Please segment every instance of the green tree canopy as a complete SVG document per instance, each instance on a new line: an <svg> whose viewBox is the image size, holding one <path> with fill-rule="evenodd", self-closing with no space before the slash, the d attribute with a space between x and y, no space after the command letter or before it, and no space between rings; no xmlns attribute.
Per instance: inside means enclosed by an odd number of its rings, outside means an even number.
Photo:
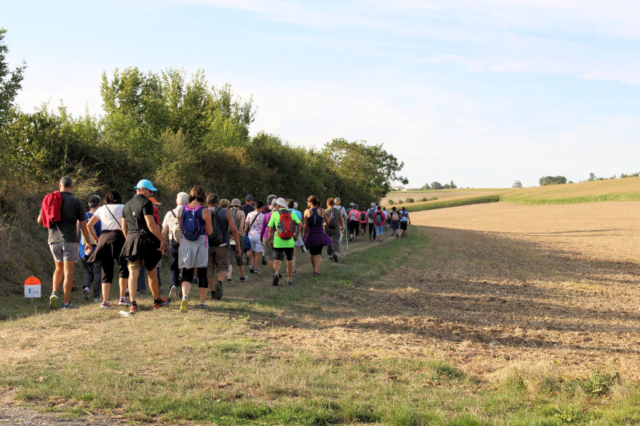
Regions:
<svg viewBox="0 0 640 426"><path fill-rule="evenodd" d="M9 50L4 41L6 29L0 27L0 124L6 121L10 111L13 108L14 102L19 90L21 90L21 83L23 79L26 66L24 62L13 70L10 70L6 57Z"/></svg>

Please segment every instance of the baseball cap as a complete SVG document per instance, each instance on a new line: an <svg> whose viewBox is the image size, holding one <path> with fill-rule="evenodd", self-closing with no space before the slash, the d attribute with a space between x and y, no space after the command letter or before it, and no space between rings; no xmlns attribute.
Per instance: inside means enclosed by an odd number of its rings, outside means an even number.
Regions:
<svg viewBox="0 0 640 426"><path fill-rule="evenodd" d="M278 198L276 202L277 205L279 206L286 207L284 208L288 207L287 204L286 200L283 198Z"/></svg>
<svg viewBox="0 0 640 426"><path fill-rule="evenodd" d="M240 207L241 205L241 203L239 199L236 198L232 200L230 204L231 206L235 206Z"/></svg>
<svg viewBox="0 0 640 426"><path fill-rule="evenodd" d="M157 190L150 181L146 179L143 179L138 182L137 186L135 186L135 189L147 189L151 191L157 191Z"/></svg>
<svg viewBox="0 0 640 426"><path fill-rule="evenodd" d="M245 198L246 201L253 201L254 199L255 198L251 195L247 195Z"/></svg>

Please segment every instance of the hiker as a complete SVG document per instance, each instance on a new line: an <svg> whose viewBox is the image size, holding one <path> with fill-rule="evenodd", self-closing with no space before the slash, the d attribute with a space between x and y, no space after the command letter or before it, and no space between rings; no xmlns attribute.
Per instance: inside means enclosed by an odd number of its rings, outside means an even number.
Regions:
<svg viewBox="0 0 640 426"><path fill-rule="evenodd" d="M367 221L369 233L369 241L371 242L375 240L375 228L373 219L375 214L377 210L376 207L376 203L372 202L371 206L367 212Z"/></svg>
<svg viewBox="0 0 640 426"><path fill-rule="evenodd" d="M356 208L354 203L352 203L348 213L349 217L349 233L350 241L358 241L359 231L360 226L359 223L359 213L357 208Z"/></svg>
<svg viewBox="0 0 640 426"><path fill-rule="evenodd" d="M146 274L145 269L141 269L138 277L137 286L138 295L146 295ZM159 208L162 204L153 197L149 197L149 201L151 201L153 205L153 214L155 222L159 229L162 234L162 227L160 223ZM161 264L161 260L157 263L158 271L158 285L161 292L162 284L160 270Z"/></svg>
<svg viewBox="0 0 640 426"><path fill-rule="evenodd" d="M339 197L334 197L334 205L336 209L338 209L342 218L342 224L340 228L339 241L339 252L343 254L343 245L342 238L345 232L348 232L348 216L347 212L343 206L341 205L341 201Z"/></svg>
<svg viewBox="0 0 640 426"><path fill-rule="evenodd" d="M383 229L384 227L384 232L386 232L388 227L389 219L389 215L385 206L382 210L382 212L384 216L384 224Z"/></svg>
<svg viewBox="0 0 640 426"><path fill-rule="evenodd" d="M207 206L211 212L212 232L209 238L209 256L207 276L212 299L222 300L223 295L223 289L222 284L225 279L228 270L230 257L229 236L230 230L235 242L235 253L236 257L241 256L241 252L238 231L232 216L228 208L221 206L219 197L214 193L207 195Z"/></svg>
<svg viewBox="0 0 640 426"><path fill-rule="evenodd" d="M250 259L248 267L249 269L249 273L260 274L260 266L261 260L264 250L262 244L261 233L264 217L264 215L261 211L261 201L258 201L258 208L248 214L245 223L245 234L251 245L251 249L249 252Z"/></svg>
<svg viewBox="0 0 640 426"><path fill-rule="evenodd" d="M409 213L404 206L403 206L400 212L400 227L402 231L402 237L406 237L408 235L407 230L408 232L408 225L412 225L411 224Z"/></svg>
<svg viewBox="0 0 640 426"><path fill-rule="evenodd" d="M385 216L381 207L382 206L378 206L373 219L375 230L376 238L379 243L383 241L384 230Z"/></svg>
<svg viewBox="0 0 640 426"><path fill-rule="evenodd" d="M101 224L100 220L94 221L93 227L88 224L100 206L101 201L99 195L91 195L88 200L89 212L85 212L85 220L91 236L91 241L89 242L78 232L80 236L79 257L85 266L84 275L83 296L86 301L90 300L92 295L91 288L93 284L93 302L99 302L102 288L101 283L101 265L99 261L92 264L87 263L89 256L85 256L84 252L86 244L90 244L94 253L95 251L98 239L101 233Z"/></svg>
<svg viewBox="0 0 640 426"><path fill-rule="evenodd" d="M211 211L204 207L206 196L204 188L198 185L194 185L189 192L187 203L179 210L178 219L181 235L178 257L178 266L181 270L182 280L182 298L179 312L186 312L188 307L188 299L194 277L198 278L199 309L207 310L206 300L208 285L207 272L209 256L209 249L208 238L213 232Z"/></svg>
<svg viewBox="0 0 640 426"><path fill-rule="evenodd" d="M292 212L295 213L302 223L303 217L303 213L299 209L298 203L292 200L288 200L288 204L289 202L291 207L290 207ZM300 232L298 238L296 242L296 248L300 248L304 254L307 250L302 239L302 232ZM294 266L296 262L296 255L297 249L294 253ZM294 269L294 277L296 273L295 266Z"/></svg>
<svg viewBox="0 0 640 426"><path fill-rule="evenodd" d="M344 226L343 218L339 209L335 205L334 198L327 198L327 206L326 210L327 222L325 226L325 231L332 241L332 245L328 247L329 261L339 262L338 254L340 251L340 245L341 231Z"/></svg>
<svg viewBox="0 0 640 426"><path fill-rule="evenodd" d="M138 279L142 266L146 269L149 280L149 286L154 302L154 310L167 306L172 302L168 299L160 297L157 266L165 250L166 245L155 219L153 205L149 199L153 192L157 190L149 180L143 179L136 185L136 195L127 203L123 209L122 229L126 239L120 255L126 259L129 272L128 286L131 303L129 314L135 314L139 311L136 300Z"/></svg>
<svg viewBox="0 0 640 426"><path fill-rule="evenodd" d="M399 236L398 232L400 229L400 217L399 213L396 208L397 207L392 207L391 214L390 213L391 231L391 235L397 237L395 238L399 238Z"/></svg>
<svg viewBox="0 0 640 426"><path fill-rule="evenodd" d="M245 198L245 203L242 207L243 213L244 211L246 217L252 212L257 209L254 203L254 197L251 195L247 195ZM247 265L251 263L253 255L251 251L251 247L248 239L245 237L245 243L243 247L243 251L247 253L247 262L246 260ZM244 229L244 225L242 225L241 228Z"/></svg>
<svg viewBox="0 0 640 426"><path fill-rule="evenodd" d="M367 225L367 214L366 209L362 206L360 213L360 217L361 233L364 239L366 235Z"/></svg>
<svg viewBox="0 0 640 426"><path fill-rule="evenodd" d="M295 244L300 232L300 221L297 215L291 213L284 198L277 198L276 203L277 209L272 212L268 225L269 231L269 246L273 248L274 252L273 273L273 279L272 284L276 287L279 283L280 273L279 273L282 262L286 257L287 266L286 267L288 285L293 285L294 258Z"/></svg>
<svg viewBox="0 0 640 426"><path fill-rule="evenodd" d="M81 231L87 241L90 241L90 235L85 220L85 210L82 202L72 195L73 187L73 180L66 175L60 181L58 186L59 190L49 194L43 199L40 213L36 221L48 229L48 243L55 262L52 285L52 293L49 304L50 310L59 308L57 292L64 275L62 309L74 309L77 307L69 302L73 284L73 274L75 263L79 258L78 241L76 230L77 223L80 222ZM89 255L93 251L90 245L85 248L85 255Z"/></svg>
<svg viewBox="0 0 640 426"><path fill-rule="evenodd" d="M328 224L329 220L324 209L320 208L320 202L317 196L311 195L307 201L309 208L305 210L303 225L303 240L310 254L310 259L314 272L314 276L318 278L321 262L322 250L324 246L332 246L333 242L329 236L324 232L324 226Z"/></svg>
<svg viewBox="0 0 640 426"><path fill-rule="evenodd" d="M131 303L125 296L127 291L129 272L126 259L120 256L125 240L122 226L123 208L121 194L116 190L108 190L103 199L103 205L97 209L93 216L89 221L88 226L90 233L94 228L94 224L98 222L101 224L101 230L96 249L88 261L89 265L93 262L101 264L102 274L101 278L102 288L102 302L100 308L110 309L110 290L114 275L114 262L118 264L119 305L127 306ZM96 233L91 235L96 238Z"/></svg>
<svg viewBox="0 0 640 426"><path fill-rule="evenodd" d="M181 239L180 223L178 219L179 214L188 202L189 195L184 192L179 192L176 197L176 208L167 212L162 223L162 239L169 242L164 254L169 254L170 270L170 282L169 299L173 301L177 300L177 290L182 286L179 278L180 272L178 265L179 248Z"/></svg>
<svg viewBox="0 0 640 426"><path fill-rule="evenodd" d="M243 282L245 281L244 267L245 265L243 257L243 252L245 245L245 240L244 223L246 217L241 205L240 200L236 198L231 201L230 206L231 214L238 232L239 240L240 255L236 257L233 248L235 241L231 240L232 251L230 249L230 261L227 276L227 283L232 282L232 273L233 265L232 267L233 258L235 257L237 267L239 271L240 281Z"/></svg>
<svg viewBox="0 0 640 426"><path fill-rule="evenodd" d="M273 268L273 247L269 246L268 242L269 236L269 232L268 225L273 211L277 208L276 205L277 196L272 194L267 197L267 203L264 207L269 210L264 214L263 223L261 231L262 244L264 251L264 258L272 275L274 271Z"/></svg>

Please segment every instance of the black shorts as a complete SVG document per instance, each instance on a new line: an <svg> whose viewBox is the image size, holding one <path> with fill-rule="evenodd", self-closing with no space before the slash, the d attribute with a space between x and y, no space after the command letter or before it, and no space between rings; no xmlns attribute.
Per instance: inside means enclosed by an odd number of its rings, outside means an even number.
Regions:
<svg viewBox="0 0 640 426"><path fill-rule="evenodd" d="M196 270L197 273L199 288L208 288L207 272L207 268L193 268L189 269L181 269L182 278L182 282L187 282L192 283L194 276Z"/></svg>
<svg viewBox="0 0 640 426"><path fill-rule="evenodd" d="M401 230L406 231L407 229L408 222L401 222L400 225Z"/></svg>
<svg viewBox="0 0 640 426"><path fill-rule="evenodd" d="M324 246L314 246L308 248L310 255L314 256L321 255Z"/></svg>
<svg viewBox="0 0 640 426"><path fill-rule="evenodd" d="M281 261L285 260L284 259L286 255L286 261L292 261L294 253L295 247L290 247L292 248L274 248L274 260Z"/></svg>

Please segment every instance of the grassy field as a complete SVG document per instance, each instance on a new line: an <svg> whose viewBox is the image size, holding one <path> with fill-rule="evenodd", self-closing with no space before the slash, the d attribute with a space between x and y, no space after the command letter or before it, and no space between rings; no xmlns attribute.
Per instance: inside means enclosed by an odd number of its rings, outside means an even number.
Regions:
<svg viewBox="0 0 640 426"><path fill-rule="evenodd" d="M574 184L558 185L518 189L490 189L467 192L469 190L439 191L431 191L414 194L407 192L400 192L394 193L383 200L382 205L389 205L388 200L404 200L408 197L414 198L414 203L393 204L397 207L404 207L411 212L430 210L501 201L505 202L530 205L556 205L586 203L610 201L640 201L640 178L621 179L586 182ZM420 201L426 196L430 201L426 202ZM436 200L432 200L435 196Z"/></svg>
<svg viewBox="0 0 640 426"><path fill-rule="evenodd" d="M21 317L0 322L0 386L20 401L72 417L121 416L130 421L215 423L220 424L391 424L403 425L564 424L628 424L640 421L640 391L627 363L628 355L594 345L592 349L568 347L561 351L544 343L544 326L535 324L519 304L541 309L535 298L546 297L556 302L544 310L547 318L576 302L575 289L556 288L557 299L532 278L554 282L565 263L549 263L540 250L512 247L505 241L479 233L460 233L441 228L413 227L410 238L352 245L344 264L324 264L321 277L312 278L306 259L300 263L295 287L272 287L265 276L242 285L236 281L226 291L224 301L212 303L210 312L193 310L180 315L177 306L151 312L148 298L136 318L122 318L117 311L100 311L96 305L84 305L77 311L45 312L26 307ZM523 290L533 301L509 299ZM1 311L17 301L0 299ZM593 352L580 363L576 353ZM630 341L637 340L637 331L619 332L631 334ZM635 313L624 317L633 322Z"/></svg>

